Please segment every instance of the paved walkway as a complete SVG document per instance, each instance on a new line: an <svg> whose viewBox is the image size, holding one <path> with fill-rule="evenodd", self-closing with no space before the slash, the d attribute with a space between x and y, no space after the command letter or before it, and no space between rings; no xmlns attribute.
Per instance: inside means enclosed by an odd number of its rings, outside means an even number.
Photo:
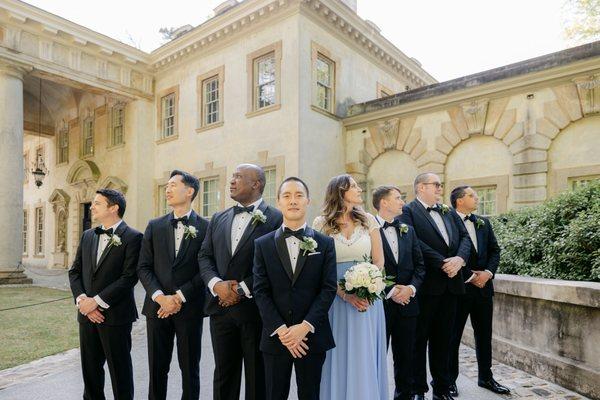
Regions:
<svg viewBox="0 0 600 400"><path fill-rule="evenodd" d="M79 349L74 349L63 353L51 356L20 366L0 371L0 400L65 400L81 398L83 387L79 363ZM461 349L461 374L458 381L460 400L537 399L552 399L578 400L586 398L558 386L503 364L495 363L493 368L496 379L507 386L512 390L512 396L498 396L477 386L477 369L474 351L464 345ZM147 348L144 317L134 324L132 357L133 358L136 399L147 399L148 370L147 361ZM212 374L214 366L207 319L205 322L203 337L202 357L200 366L201 382L201 400L212 400ZM177 399L181 397L181 380L175 354L169 377L168 399ZM33 270L27 274L34 279L33 283L58 288L65 288L66 275L44 276L32 274ZM391 355L388 359L388 372L390 376L390 393L393 392ZM136 298L140 306L143 295L143 289L138 285L136 289ZM112 399L109 376L107 371L106 393L108 399ZM57 271L39 270L39 274L48 275ZM290 399L297 400L293 386Z"/></svg>

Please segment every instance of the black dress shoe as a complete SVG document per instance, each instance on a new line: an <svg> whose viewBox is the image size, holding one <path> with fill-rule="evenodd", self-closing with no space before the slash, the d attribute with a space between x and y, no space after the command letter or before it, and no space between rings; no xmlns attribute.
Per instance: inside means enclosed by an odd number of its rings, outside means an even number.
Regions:
<svg viewBox="0 0 600 400"><path fill-rule="evenodd" d="M458 397L458 390L456 384L454 383L455 384L451 384L449 388L449 394L454 397Z"/></svg>
<svg viewBox="0 0 600 400"><path fill-rule="evenodd" d="M478 381L478 386L489 390L495 393L500 394L509 394L510 390L506 387L502 385L497 382L492 378L490 379L485 381L481 380Z"/></svg>
<svg viewBox="0 0 600 400"><path fill-rule="evenodd" d="M438 395L434 394L433 393L432 400L454 400L454 399L450 394Z"/></svg>

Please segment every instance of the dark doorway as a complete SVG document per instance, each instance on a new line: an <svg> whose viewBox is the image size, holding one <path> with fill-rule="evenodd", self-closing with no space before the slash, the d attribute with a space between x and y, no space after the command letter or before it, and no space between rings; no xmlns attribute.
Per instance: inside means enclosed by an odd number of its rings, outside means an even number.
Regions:
<svg viewBox="0 0 600 400"><path fill-rule="evenodd" d="M82 222L81 220L82 226L82 232L91 228L92 224L91 212L90 207L91 207L91 203L82 203Z"/></svg>

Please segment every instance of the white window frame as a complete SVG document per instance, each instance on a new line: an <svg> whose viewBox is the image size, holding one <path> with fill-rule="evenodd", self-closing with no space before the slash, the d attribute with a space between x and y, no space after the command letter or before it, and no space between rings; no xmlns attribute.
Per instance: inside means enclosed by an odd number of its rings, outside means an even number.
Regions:
<svg viewBox="0 0 600 400"><path fill-rule="evenodd" d="M211 217L215 212L219 211L221 196L219 188L220 179L218 175L212 177L202 178L200 188L200 214L206 218Z"/></svg>
<svg viewBox="0 0 600 400"><path fill-rule="evenodd" d="M325 55L320 52L317 52L317 56L315 60L314 69L315 97L315 106L328 112L333 113L333 109L335 102L335 62ZM320 80L319 77L319 70L318 66L321 63L327 66L328 81ZM319 94L323 90L325 94L322 101Z"/></svg>
<svg viewBox="0 0 600 400"><path fill-rule="evenodd" d="M95 127L95 123L94 118L95 117L91 116L84 119L83 123L82 132L82 157L93 156L94 154L94 147L95 133L94 131Z"/></svg>
<svg viewBox="0 0 600 400"><path fill-rule="evenodd" d="M28 234L29 236L28 227L28 222L29 214L27 209L24 209L23 212L22 230L23 248L23 255L26 256L28 255Z"/></svg>
<svg viewBox="0 0 600 400"><path fill-rule="evenodd" d="M37 256L44 256L44 208L41 206L35 208L35 245L34 254Z"/></svg>
<svg viewBox="0 0 600 400"><path fill-rule="evenodd" d="M110 138L110 146L116 146L124 144L125 126L125 104L121 103L116 103L111 109L111 118L110 125L111 123Z"/></svg>

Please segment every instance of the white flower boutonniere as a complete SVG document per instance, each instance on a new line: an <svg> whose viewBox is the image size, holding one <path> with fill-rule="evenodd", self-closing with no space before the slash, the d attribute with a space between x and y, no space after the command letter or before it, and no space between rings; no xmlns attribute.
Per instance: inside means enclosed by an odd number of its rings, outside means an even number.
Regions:
<svg viewBox="0 0 600 400"><path fill-rule="evenodd" d="M445 214L449 212L450 210L449 206L445 204L440 204L439 207L442 214Z"/></svg>
<svg viewBox="0 0 600 400"><path fill-rule="evenodd" d="M402 236L404 234L408 233L409 230L408 225L407 225L403 223L401 225L400 223L399 232L400 236Z"/></svg>
<svg viewBox="0 0 600 400"><path fill-rule="evenodd" d="M477 229L481 228L481 227L485 226L485 221L483 219L479 218L478 217L475 224Z"/></svg>
<svg viewBox="0 0 600 400"><path fill-rule="evenodd" d="M197 230L196 227L187 225L189 226L184 226L184 238L189 239L190 237L192 238L196 238L197 234Z"/></svg>
<svg viewBox="0 0 600 400"><path fill-rule="evenodd" d="M261 210L257 209L251 213L251 223L254 224L259 223L257 222L264 223L265 223L267 219L263 212Z"/></svg>
<svg viewBox="0 0 600 400"><path fill-rule="evenodd" d="M114 234L110 236L110 238L108 246L113 246L117 247L121 245L122 243L121 239L118 235Z"/></svg>
<svg viewBox="0 0 600 400"><path fill-rule="evenodd" d="M307 252L310 253L316 252L315 251L318 246L317 242L311 237L305 236L304 236L302 241L300 242L299 247L303 252L303 255L306 255Z"/></svg>

